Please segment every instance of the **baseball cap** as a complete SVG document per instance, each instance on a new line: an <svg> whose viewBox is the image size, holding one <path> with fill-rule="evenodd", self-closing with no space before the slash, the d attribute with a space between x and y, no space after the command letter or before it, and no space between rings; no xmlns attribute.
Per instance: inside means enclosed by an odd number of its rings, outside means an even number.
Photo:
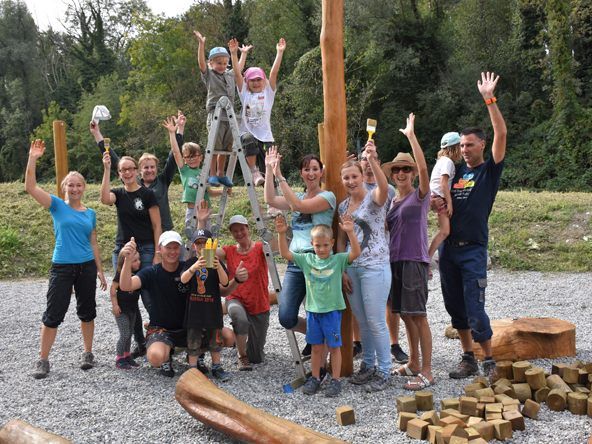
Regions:
<svg viewBox="0 0 592 444"><path fill-rule="evenodd" d="M242 215L235 215L230 218L228 226L230 227L234 224L238 223L239 224L245 225L249 226L247 218Z"/></svg>
<svg viewBox="0 0 592 444"><path fill-rule="evenodd" d="M178 233L174 231L166 231L161 234L161 235L159 239L159 245L165 246L172 242L175 242L182 246L182 239L179 233Z"/></svg>
<svg viewBox="0 0 592 444"><path fill-rule="evenodd" d="M248 81L249 80L257 79L257 78L265 80L266 78L264 70L258 67L251 67L246 70L244 74L244 79Z"/></svg>
<svg viewBox="0 0 592 444"><path fill-rule="evenodd" d="M201 239L208 239L213 237L211 232L209 230L205 229L199 229L194 232L194 233L191 239L191 242L194 243L198 240Z"/></svg>
<svg viewBox="0 0 592 444"><path fill-rule="evenodd" d="M460 143L460 137L459 133L455 132L449 132L445 134L444 134L441 140L441 148L444 148L455 145Z"/></svg>
<svg viewBox="0 0 592 444"><path fill-rule="evenodd" d="M226 48L222 47L215 47L210 50L208 60L210 60L216 57L221 56L230 58L230 56Z"/></svg>

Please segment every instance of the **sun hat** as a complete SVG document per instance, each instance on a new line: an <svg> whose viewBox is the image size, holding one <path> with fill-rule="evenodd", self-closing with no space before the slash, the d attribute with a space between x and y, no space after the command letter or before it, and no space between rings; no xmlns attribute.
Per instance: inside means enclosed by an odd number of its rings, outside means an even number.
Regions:
<svg viewBox="0 0 592 444"><path fill-rule="evenodd" d="M228 227L231 227L232 225L237 223L243 225L249 225L248 222L247 218L242 215L235 215L231 217L229 221Z"/></svg>
<svg viewBox="0 0 592 444"><path fill-rule="evenodd" d="M208 60L212 60L213 58L221 56L229 58L231 57L225 47L215 47L211 49L209 53Z"/></svg>
<svg viewBox="0 0 592 444"><path fill-rule="evenodd" d="M165 231L160 235L159 240L159 245L165 246L172 242L177 242L180 246L183 243L180 234L174 231Z"/></svg>
<svg viewBox="0 0 592 444"><path fill-rule="evenodd" d="M199 229L194 232L191 241L193 243L200 239L209 239L213 237L211 232L209 230L205 229Z"/></svg>
<svg viewBox="0 0 592 444"><path fill-rule="evenodd" d="M460 136L458 132L448 132L442 136L440 148L444 148L455 145L460 143Z"/></svg>
<svg viewBox="0 0 592 444"><path fill-rule="evenodd" d="M401 167L408 166L412 168L415 173L417 173L418 169L416 164L411 154L403 152L399 152L393 160L393 161L385 163L381 167L386 176L389 177L391 176L393 167Z"/></svg>
<svg viewBox="0 0 592 444"><path fill-rule="evenodd" d="M264 70L258 67L251 67L246 70L244 74L244 78L246 81L253 80L258 78L264 80L266 79L266 76Z"/></svg>

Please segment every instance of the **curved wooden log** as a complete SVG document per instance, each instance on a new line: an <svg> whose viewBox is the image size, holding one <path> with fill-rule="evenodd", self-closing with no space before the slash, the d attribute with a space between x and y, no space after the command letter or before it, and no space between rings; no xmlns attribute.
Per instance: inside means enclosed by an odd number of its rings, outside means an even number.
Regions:
<svg viewBox="0 0 592 444"><path fill-rule="evenodd" d="M0 430L0 444L71 444L71 441L37 427L35 427L24 421L16 419L8 422Z"/></svg>
<svg viewBox="0 0 592 444"><path fill-rule="evenodd" d="M546 378L547 386L552 389L559 389L564 391L567 393L572 392L572 390L563 380L559 375L551 375Z"/></svg>
<svg viewBox="0 0 592 444"><path fill-rule="evenodd" d="M344 443L341 440L315 431L282 418L277 417L247 404L220 389L198 370L191 369L182 374L177 383L175 396L177 400L186 411L201 422L233 438L244 442L281 444L286 443L302 444L314 442L319 443Z"/></svg>

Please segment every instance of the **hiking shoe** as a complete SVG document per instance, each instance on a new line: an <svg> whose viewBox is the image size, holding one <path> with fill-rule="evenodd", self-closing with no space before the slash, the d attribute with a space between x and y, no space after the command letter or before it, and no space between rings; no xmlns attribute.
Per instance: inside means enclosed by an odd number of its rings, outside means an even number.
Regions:
<svg viewBox="0 0 592 444"><path fill-rule="evenodd" d="M463 354L460 362L458 365L457 369L449 373L449 377L455 379L461 379L477 375L479 371L478 364L473 355Z"/></svg>
<svg viewBox="0 0 592 444"><path fill-rule="evenodd" d="M116 368L120 369L127 370L131 369L132 367L127 358L128 357L121 357L116 359Z"/></svg>
<svg viewBox="0 0 592 444"><path fill-rule="evenodd" d="M175 374L174 368L173 367L172 358L169 358L169 360L163 363L160 368L160 374L166 377L172 378Z"/></svg>
<svg viewBox="0 0 592 444"><path fill-rule="evenodd" d="M360 341L354 341L353 344L352 355L354 358L362 353L362 345Z"/></svg>
<svg viewBox="0 0 592 444"><path fill-rule="evenodd" d="M387 388L390 381L390 375L381 373L382 372L376 372L373 376L369 384L364 387L367 393L382 391Z"/></svg>
<svg viewBox="0 0 592 444"><path fill-rule="evenodd" d="M302 353L301 351L302 356L310 356L311 354L311 345L307 343L305 347L303 348Z"/></svg>
<svg viewBox="0 0 592 444"><path fill-rule="evenodd" d="M213 187L219 187L221 184L218 177L216 176L210 176L208 179L208 184Z"/></svg>
<svg viewBox="0 0 592 444"><path fill-rule="evenodd" d="M366 366L365 362L362 362L359 369L349 380L349 382L358 385L362 385L368 383L372 378L375 373L375 368Z"/></svg>
<svg viewBox="0 0 592 444"><path fill-rule="evenodd" d="M303 387L303 393L307 395L313 395L319 390L321 382L320 380L312 376L310 376L305 383Z"/></svg>
<svg viewBox="0 0 592 444"><path fill-rule="evenodd" d="M325 397L330 397L330 398L339 396L339 393L340 395L342 389L341 385L341 381L337 379L332 379L328 385L325 390Z"/></svg>
<svg viewBox="0 0 592 444"><path fill-rule="evenodd" d="M212 374L215 379L217 379L222 382L226 382L230 380L231 378L230 374L224 370L220 364L218 364L212 366Z"/></svg>
<svg viewBox="0 0 592 444"><path fill-rule="evenodd" d="M92 352L83 352L80 359L80 368L83 370L88 370L94 367L95 363L94 358L94 356Z"/></svg>
<svg viewBox="0 0 592 444"><path fill-rule="evenodd" d="M206 375L209 373L209 369L206 364L205 361L205 354L201 354L198 358L197 363L197 368L202 374Z"/></svg>
<svg viewBox="0 0 592 444"><path fill-rule="evenodd" d="M146 355L146 351L147 351L145 344L136 343L131 353L131 357L135 359Z"/></svg>
<svg viewBox="0 0 592 444"><path fill-rule="evenodd" d="M140 365L135 361L131 355L130 355L126 357L127 361L131 367L139 367Z"/></svg>
<svg viewBox="0 0 592 444"><path fill-rule="evenodd" d="M238 361L238 370L241 371L251 371L254 369L253 368L247 356L239 356Z"/></svg>
<svg viewBox="0 0 592 444"><path fill-rule="evenodd" d="M394 358L394 361L397 363L403 364L408 362L409 358L407 354L403 351L399 344L398 343L396 344L392 344L391 347L391 353Z"/></svg>
<svg viewBox="0 0 592 444"><path fill-rule="evenodd" d="M230 178L226 176L221 176L223 177L217 177L218 183L228 188L232 188L234 185Z"/></svg>
<svg viewBox="0 0 592 444"><path fill-rule="evenodd" d="M46 359L40 359L36 362L35 367L35 369L32 375L35 379L42 379L48 376L50 369L50 364L48 360Z"/></svg>
<svg viewBox="0 0 592 444"><path fill-rule="evenodd" d="M255 186L263 186L265 182L265 180L263 176L260 171L256 170L257 171L253 171L252 174L253 182Z"/></svg>
<svg viewBox="0 0 592 444"><path fill-rule="evenodd" d="M487 377L491 383L493 379L496 372L496 364L495 360L491 359L487 359L481 362L482 372L483 376Z"/></svg>

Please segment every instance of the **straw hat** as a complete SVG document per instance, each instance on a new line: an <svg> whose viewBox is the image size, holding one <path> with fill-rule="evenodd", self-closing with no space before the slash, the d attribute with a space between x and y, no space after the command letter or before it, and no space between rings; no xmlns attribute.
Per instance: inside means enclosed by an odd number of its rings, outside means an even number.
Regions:
<svg viewBox="0 0 592 444"><path fill-rule="evenodd" d="M416 163L410 153L399 152L393 160L393 161L385 163L381 167L386 176L389 177L391 176L393 167L401 167L408 166L412 168L415 174L417 174L418 170Z"/></svg>

